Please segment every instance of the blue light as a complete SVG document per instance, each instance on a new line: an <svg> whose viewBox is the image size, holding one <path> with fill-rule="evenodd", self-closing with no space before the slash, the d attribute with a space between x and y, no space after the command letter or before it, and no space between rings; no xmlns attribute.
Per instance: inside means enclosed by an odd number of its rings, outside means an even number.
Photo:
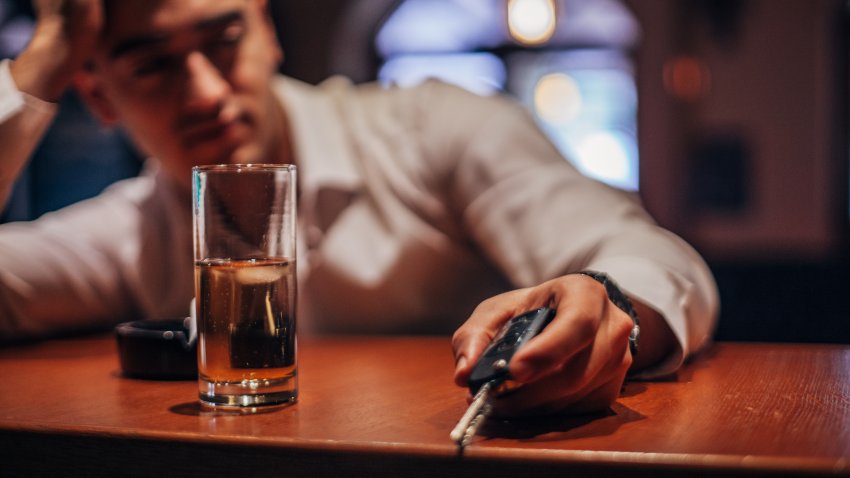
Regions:
<svg viewBox="0 0 850 478"><path fill-rule="evenodd" d="M587 175L623 189L634 190L638 189L637 94L634 73L629 51L637 43L640 33L637 20L619 0L554 0L557 19L554 34L544 42L545 49L522 49L507 31L506 0L406 0L399 5L378 33L376 43L377 51L386 61L379 72L379 80L386 85L412 86L429 78L437 78L480 94L488 94L505 90L517 97L535 116L541 127L566 158ZM540 82L547 78L555 81Z"/></svg>
<svg viewBox="0 0 850 478"><path fill-rule="evenodd" d="M378 74L379 81L386 86L393 85L404 87L414 86L430 78L438 79L464 88L480 95L488 95L502 90L505 82L506 72L503 62L497 57L491 54L483 53L468 53L466 54L422 55L399 56L389 60L383 65Z"/></svg>

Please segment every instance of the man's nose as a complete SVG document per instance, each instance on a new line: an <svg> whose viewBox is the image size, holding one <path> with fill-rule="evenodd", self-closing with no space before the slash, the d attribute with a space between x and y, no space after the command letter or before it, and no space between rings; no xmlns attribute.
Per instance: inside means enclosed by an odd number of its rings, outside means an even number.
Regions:
<svg viewBox="0 0 850 478"><path fill-rule="evenodd" d="M230 85L217 66L213 63L201 52L196 51L189 54L186 59L186 72L187 76L186 95L185 100L189 109L202 111L220 106L225 97L230 90Z"/></svg>

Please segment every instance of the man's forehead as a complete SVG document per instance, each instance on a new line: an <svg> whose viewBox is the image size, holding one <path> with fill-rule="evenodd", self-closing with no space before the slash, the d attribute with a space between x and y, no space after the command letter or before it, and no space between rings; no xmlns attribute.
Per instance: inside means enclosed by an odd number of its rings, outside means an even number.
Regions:
<svg viewBox="0 0 850 478"><path fill-rule="evenodd" d="M252 0L106 0L105 5L105 27L104 36L107 43L113 44L127 38L142 35L166 35L195 27L207 21L234 11L242 11Z"/></svg>

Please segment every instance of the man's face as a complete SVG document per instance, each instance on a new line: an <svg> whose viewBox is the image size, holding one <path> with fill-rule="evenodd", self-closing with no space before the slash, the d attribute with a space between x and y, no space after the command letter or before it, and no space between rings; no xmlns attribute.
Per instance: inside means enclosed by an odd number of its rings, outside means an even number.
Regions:
<svg viewBox="0 0 850 478"><path fill-rule="evenodd" d="M274 120L276 107L270 91L270 79L276 70L281 54L260 2L253 0L114 0L108 7L103 41L94 54L93 83L98 85L102 114L124 125L146 153L161 159L166 170L184 184L188 184L191 166L203 164L269 162L277 159L273 150L277 134L284 134Z"/></svg>

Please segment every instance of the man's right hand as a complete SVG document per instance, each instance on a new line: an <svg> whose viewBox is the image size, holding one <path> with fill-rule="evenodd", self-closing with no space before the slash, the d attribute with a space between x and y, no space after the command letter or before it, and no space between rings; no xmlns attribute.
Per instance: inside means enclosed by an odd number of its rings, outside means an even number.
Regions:
<svg viewBox="0 0 850 478"><path fill-rule="evenodd" d="M37 14L37 21L33 36L27 47L11 65L11 72L17 86L21 91L50 102L57 102L70 83L74 75L88 59L100 33L103 20L102 0L35 0L34 4Z"/></svg>

